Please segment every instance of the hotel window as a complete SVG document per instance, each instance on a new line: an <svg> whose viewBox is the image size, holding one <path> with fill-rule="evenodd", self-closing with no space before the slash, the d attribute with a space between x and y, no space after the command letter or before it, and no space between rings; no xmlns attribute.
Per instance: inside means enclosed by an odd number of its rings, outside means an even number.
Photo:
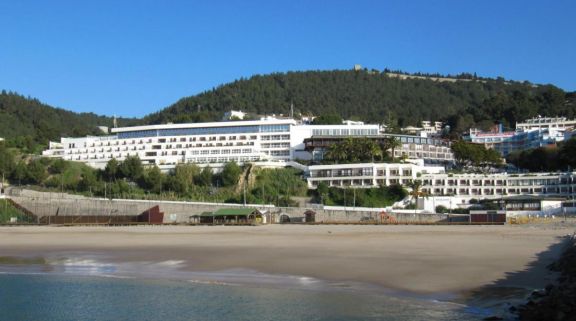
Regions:
<svg viewBox="0 0 576 321"><path fill-rule="evenodd" d="M290 125L261 125L260 128L260 132L286 132L290 130Z"/></svg>

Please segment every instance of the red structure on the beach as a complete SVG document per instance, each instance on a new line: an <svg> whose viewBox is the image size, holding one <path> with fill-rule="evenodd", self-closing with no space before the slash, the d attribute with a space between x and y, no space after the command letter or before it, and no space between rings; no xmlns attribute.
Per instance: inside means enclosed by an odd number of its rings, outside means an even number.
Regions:
<svg viewBox="0 0 576 321"><path fill-rule="evenodd" d="M164 212L160 212L159 206L157 205L143 212L139 215L138 216L138 222L140 223L157 224L163 224Z"/></svg>

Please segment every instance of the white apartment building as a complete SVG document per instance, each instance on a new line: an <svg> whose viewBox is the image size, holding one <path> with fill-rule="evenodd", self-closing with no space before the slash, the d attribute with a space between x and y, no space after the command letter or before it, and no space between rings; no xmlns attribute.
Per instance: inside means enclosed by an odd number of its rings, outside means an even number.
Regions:
<svg viewBox="0 0 576 321"><path fill-rule="evenodd" d="M422 175L419 179L423 181L422 191L432 196L452 196L460 198L474 198L478 199L497 198L501 198L507 196L524 195L553 196L563 196L567 197L576 194L576 172L569 172L565 173L539 173L517 174L497 173L499 174L438 174Z"/></svg>
<svg viewBox="0 0 576 321"><path fill-rule="evenodd" d="M224 113L224 115L222 119L223 121L227 121L236 119L238 120L242 120L246 117L246 113L245 113L241 111L230 110L230 111Z"/></svg>
<svg viewBox="0 0 576 321"><path fill-rule="evenodd" d="M539 173L517 174L498 173L494 174L450 174L445 172L443 167L435 166L426 166L404 163L365 163L361 164L343 164L308 166L309 172L307 179L309 188L315 189L321 181L332 187L353 188L372 188L384 185L400 184L405 185L414 179L422 181L421 191L433 198L443 197L450 201L452 207L459 204L468 204L471 199L497 199L525 195L530 195L544 197L576 197L576 172L556 173Z"/></svg>
<svg viewBox="0 0 576 321"><path fill-rule="evenodd" d="M331 187L342 187L369 188L381 186L387 186L395 184L406 184L413 180L419 179L419 175L444 173L444 166L424 166L407 163L359 163L357 164L314 165L308 167L308 175L307 180L309 188L315 189L320 182L324 182Z"/></svg>
<svg viewBox="0 0 576 321"><path fill-rule="evenodd" d="M525 131L543 129L552 129L561 130L572 129L576 128L576 119L570 120L565 117L536 117L516 124L516 131Z"/></svg>
<svg viewBox="0 0 576 321"><path fill-rule="evenodd" d="M423 131L428 134L439 134L442 130L444 123L439 121L422 121L421 124Z"/></svg>
<svg viewBox="0 0 576 321"><path fill-rule="evenodd" d="M539 128L502 132L501 125L497 131L483 132L475 128L471 128L468 135L463 138L473 143L482 144L487 148L494 149L500 153L504 157L513 152L552 145L562 141L566 138L568 131L560 128Z"/></svg>
<svg viewBox="0 0 576 321"><path fill-rule="evenodd" d="M240 163L262 161L288 161L296 159L310 159L312 155L304 150L303 140L317 131L329 133L345 133L349 135L365 135L378 130L378 125L299 125L292 119L268 119L263 120L155 125L113 128L111 136L91 136L79 138L61 138L60 142L50 142L49 148L43 152L44 156L62 158L66 160L83 162L95 168L104 168L109 160L113 158L121 161L130 156L138 156L144 164L157 165L163 169L170 169L181 163L220 164L232 161Z"/></svg>

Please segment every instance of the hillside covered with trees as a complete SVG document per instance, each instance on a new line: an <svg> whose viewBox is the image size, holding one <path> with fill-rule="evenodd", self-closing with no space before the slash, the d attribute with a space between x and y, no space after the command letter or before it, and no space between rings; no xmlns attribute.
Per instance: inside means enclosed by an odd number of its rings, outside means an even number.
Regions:
<svg viewBox="0 0 576 321"><path fill-rule="evenodd" d="M3 90L0 94L0 136L19 147L31 147L28 145L41 144L45 144L50 140L57 140L61 137L74 136L96 135L101 134L97 126L106 126L111 127L113 123L112 117L101 116L91 113L76 113L44 104L37 99L22 96L11 92L7 92ZM120 119L119 122L126 125L135 123L137 120L125 119Z"/></svg>
<svg viewBox="0 0 576 321"><path fill-rule="evenodd" d="M316 71L277 73L268 75L256 75L248 79L241 79L194 96L184 98L163 110L145 117L144 122L153 124L171 122L196 122L218 120L226 110L237 109L257 114L288 114L293 103L295 115L302 113L317 115L336 114L348 119L356 119L371 122L389 123L400 126L416 125L422 120L446 120L456 131L463 131L472 126L488 127L496 121L511 129L518 121L538 115L576 117L576 93L567 93L552 85L536 85L526 82L506 81L500 78L496 79L478 78L472 75L454 76L454 81L438 81L430 79L402 79L374 70L342 70L337 71Z"/></svg>

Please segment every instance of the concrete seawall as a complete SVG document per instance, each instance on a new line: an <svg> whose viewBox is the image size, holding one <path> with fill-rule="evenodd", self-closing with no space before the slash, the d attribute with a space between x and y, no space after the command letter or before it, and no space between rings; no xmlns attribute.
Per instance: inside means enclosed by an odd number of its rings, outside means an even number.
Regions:
<svg viewBox="0 0 576 321"><path fill-rule="evenodd" d="M60 216L103 216L126 215L138 215L155 206L159 206L161 212L164 212L164 223L189 223L192 216L215 211L222 208L244 207L240 204L191 202L171 201L145 200L115 199L93 198L76 195L31 191L33 190L10 188L7 194L12 200L39 217ZM320 205L312 207L276 207L272 205L248 204L247 207L253 207L270 215L272 222L277 223L310 222L337 223L381 222L382 218L380 213L385 209L371 208L362 208L324 207ZM388 214L387 222L407 223L467 222L469 217L460 215L434 214L423 214L404 211L394 211Z"/></svg>

